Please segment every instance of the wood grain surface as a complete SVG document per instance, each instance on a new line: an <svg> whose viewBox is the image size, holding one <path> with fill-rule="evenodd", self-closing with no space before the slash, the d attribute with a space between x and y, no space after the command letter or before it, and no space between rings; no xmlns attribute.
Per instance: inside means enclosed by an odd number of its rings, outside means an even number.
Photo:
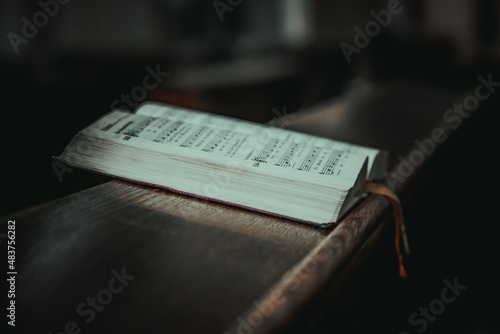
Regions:
<svg viewBox="0 0 500 334"><path fill-rule="evenodd" d="M26 333L58 333L70 329L81 329L83 333L157 333L277 333L329 284L330 299L338 294L377 241L391 224L389 203L381 196L370 195L354 208L334 229L326 230L241 209L116 180L111 181L48 203L10 214L2 219L4 226L9 219L15 219L18 269L17 283L18 325ZM360 83L338 98L294 114L281 123L293 130L389 150L392 171L398 170L401 157L410 154L415 148L415 140L428 138L434 129L441 128L450 136L452 129L443 122L443 113L455 103L461 102L467 94L466 89L445 89L422 83L395 82L391 83ZM407 177L394 188L407 200L426 163L422 163ZM117 284L116 273L129 278L118 293L110 283ZM92 299L99 305L92 309Z"/></svg>

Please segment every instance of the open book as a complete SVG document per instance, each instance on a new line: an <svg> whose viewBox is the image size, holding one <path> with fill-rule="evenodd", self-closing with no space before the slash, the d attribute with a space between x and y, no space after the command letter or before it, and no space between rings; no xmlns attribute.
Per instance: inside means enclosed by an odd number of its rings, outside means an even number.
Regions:
<svg viewBox="0 0 500 334"><path fill-rule="evenodd" d="M387 167L387 153L383 151L309 135L271 126L153 102L146 102L139 106L134 113L118 110L112 111L78 133L57 160L67 165L169 190L317 225L326 226L336 222L362 195L362 187L364 180L381 178Z"/></svg>

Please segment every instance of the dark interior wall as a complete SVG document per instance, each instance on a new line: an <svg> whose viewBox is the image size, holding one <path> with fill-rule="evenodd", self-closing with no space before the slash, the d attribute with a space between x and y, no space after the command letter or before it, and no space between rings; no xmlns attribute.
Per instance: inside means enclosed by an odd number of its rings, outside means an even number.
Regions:
<svg viewBox="0 0 500 334"><path fill-rule="evenodd" d="M123 98L141 84L150 71L161 71L157 88L141 98L149 98L263 122L273 117L272 108L296 110L341 93L351 79L362 77L374 80L387 80L404 77L446 84L475 82L477 73L486 73L500 61L499 25L500 5L491 1L454 1L452 5L444 1L411 2L407 1L286 1L148 1L61 1L51 0L35 2L1 0L0 5L0 68L2 75L3 114L6 126L2 134L5 156L10 162L4 166L5 183L10 195L1 211L10 212L63 195L89 182L76 176L77 172L60 183L51 163L51 157L60 153L75 132L115 106L131 108L139 103L137 99L127 103ZM366 36L366 30L375 20L385 26L374 37ZM342 43L351 47L348 61Z"/></svg>
<svg viewBox="0 0 500 334"><path fill-rule="evenodd" d="M2 85L4 128L2 135L4 155L9 162L4 165L5 183L10 195L1 211L10 212L66 194L87 181L73 175L60 183L51 164L51 157L60 153L74 133L116 105L115 101L120 100L120 107L132 107L141 101L126 104L122 96L130 94L152 70L162 72L157 88L141 98L150 98L262 122L273 118L272 109L287 106L289 111L300 109L341 93L352 79L363 77L372 80L389 80L402 77L444 84L474 83L478 73L491 73L498 65L500 58L500 5L493 1L386 1L273 1L105 1L62 1L50 0L35 2L1 0L0 5L0 66ZM365 35L369 24L377 21L386 26L372 37ZM351 47L348 61L342 43ZM398 12L384 18L393 9Z"/></svg>

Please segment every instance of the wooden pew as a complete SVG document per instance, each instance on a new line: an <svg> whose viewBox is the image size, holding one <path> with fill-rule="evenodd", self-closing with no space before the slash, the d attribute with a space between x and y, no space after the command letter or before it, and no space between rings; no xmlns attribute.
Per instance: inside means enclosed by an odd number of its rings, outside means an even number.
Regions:
<svg viewBox="0 0 500 334"><path fill-rule="evenodd" d="M105 183L57 200L7 215L1 221L15 220L18 270L16 285L18 326L26 332L56 333L63 332L105 333L109 332L132 333L166 332L171 333L275 333L282 329L328 287L328 299L336 298L384 233L393 233L391 207L383 196L369 195L333 229L325 230L249 211L116 180ZM402 163L419 149L414 140L433 139L433 131L441 129L448 138L456 130L442 118L446 111L475 91L461 88L445 89L422 83L394 82L390 83L359 83L341 96L294 114L286 119L286 127L298 131L389 150L391 164L392 186L404 201L410 200L426 162L444 143L437 142L432 154L422 154L424 160L402 177Z"/></svg>

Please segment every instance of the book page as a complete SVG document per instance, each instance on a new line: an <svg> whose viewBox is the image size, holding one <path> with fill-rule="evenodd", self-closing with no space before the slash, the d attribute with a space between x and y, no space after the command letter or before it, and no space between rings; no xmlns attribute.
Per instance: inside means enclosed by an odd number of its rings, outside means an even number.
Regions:
<svg viewBox="0 0 500 334"><path fill-rule="evenodd" d="M223 128L237 128L251 134L258 136L260 143L267 138L277 134L281 131L289 133L297 140L303 143L303 149L310 144L316 139L316 147L335 147L337 150L348 153L357 153L368 157L368 175L370 172L376 157L381 151L377 149L367 147L304 134L267 125L203 112L176 106L172 106L153 102L145 102L136 110L136 114L148 116L184 119L198 123L209 122L211 126ZM299 147L299 143L294 143L289 149L291 150L277 163L280 166L295 167L290 161L295 155ZM316 162L324 161L327 150L323 150L320 154L322 158ZM310 154L316 159L319 151L317 149ZM303 170L309 170L310 160L308 162ZM330 162L329 166L335 164L334 157ZM323 174L327 174L333 170L328 171L327 167ZM318 165L313 170L319 170ZM282 136L280 139L288 140ZM296 158L294 162L298 162ZM255 140L250 142L255 143ZM280 149L278 148L275 153Z"/></svg>
<svg viewBox="0 0 500 334"><path fill-rule="evenodd" d="M117 141L132 143L136 141L147 142L150 148L164 147L166 152L176 153L191 152L198 156L209 155L214 159L220 158L245 164L249 168L262 170L271 173L291 173L295 177L300 173L305 173L314 179L321 180L326 176L334 176L328 179L343 179L349 182L335 182L339 184L350 184L357 176L366 158L365 154L352 145L270 126L192 110L155 104L144 104L135 114L118 111L112 112L91 126L89 131L102 136L103 133Z"/></svg>

